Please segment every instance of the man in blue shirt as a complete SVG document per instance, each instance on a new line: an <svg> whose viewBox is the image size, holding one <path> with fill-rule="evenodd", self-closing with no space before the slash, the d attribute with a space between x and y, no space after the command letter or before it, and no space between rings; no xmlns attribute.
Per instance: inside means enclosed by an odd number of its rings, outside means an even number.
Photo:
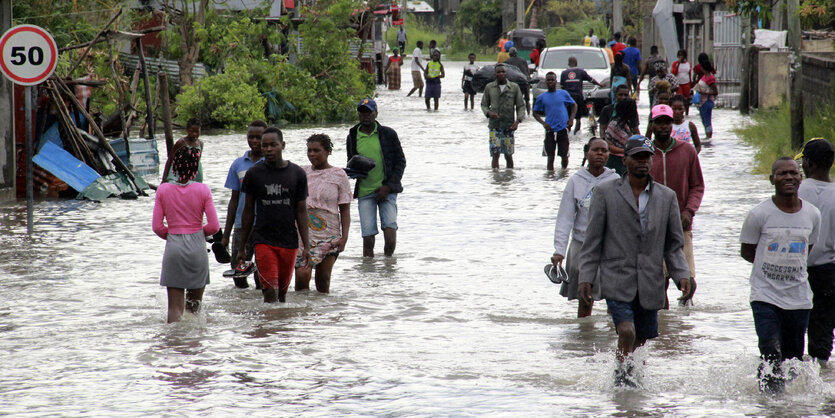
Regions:
<svg viewBox="0 0 835 418"><path fill-rule="evenodd" d="M223 232L222 244L228 248L231 234L233 241L231 255L232 269L235 270L241 230L241 219L246 199L246 195L240 191L245 174L254 164L263 159L261 148L261 137L267 126L265 122L256 119L249 125L247 133L247 141L250 149L234 161L230 167L224 187L231 190L231 195L227 209L226 223ZM235 286L239 288L248 288L247 277L234 277ZM250 260L253 255L253 248L251 242L247 244L246 260ZM256 288L260 290L260 283L256 277Z"/></svg>
<svg viewBox="0 0 835 418"><path fill-rule="evenodd" d="M554 171L555 150L561 158L561 165L564 170L568 164L569 148L568 131L571 127L577 110L577 105L569 93L564 90L557 90L557 77L555 72L547 72L546 77L546 83L548 90L537 97L533 108L533 115L536 120L543 125L546 131L544 143L547 157L547 170Z"/></svg>
<svg viewBox="0 0 835 418"><path fill-rule="evenodd" d="M629 66L631 77L630 81L633 87L633 91L635 92L635 100L637 100L639 96L639 77L641 73L641 62L642 58L640 50L637 47L637 39L634 37L630 37L628 41L628 47L623 50L624 59L624 63Z"/></svg>

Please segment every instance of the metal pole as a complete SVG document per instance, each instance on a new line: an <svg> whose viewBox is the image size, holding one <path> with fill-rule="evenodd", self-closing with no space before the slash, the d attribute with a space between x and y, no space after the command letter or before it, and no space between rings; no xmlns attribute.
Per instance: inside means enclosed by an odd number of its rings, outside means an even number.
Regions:
<svg viewBox="0 0 835 418"><path fill-rule="evenodd" d="M525 15L524 0L516 0L516 29L525 29Z"/></svg>
<svg viewBox="0 0 835 418"><path fill-rule="evenodd" d="M27 207L27 234L31 236L33 231L33 201L34 197L33 182L33 148L32 111L32 97L31 99L32 90L31 86L25 86L24 90L25 100L24 98L26 144L25 142L26 154L26 185Z"/></svg>
<svg viewBox="0 0 835 418"><path fill-rule="evenodd" d="M791 47L792 53L790 59L790 72L789 76L790 86L790 106L791 144L794 149L799 149L803 146L804 138L803 103L802 78L802 62L801 29L799 18L796 13L799 8L799 0L789 0L785 3L787 4L789 46Z"/></svg>
<svg viewBox="0 0 835 418"><path fill-rule="evenodd" d="M621 32L623 28L623 18L622 12L623 4L622 0L613 0L612 19L612 29L613 34L617 32Z"/></svg>

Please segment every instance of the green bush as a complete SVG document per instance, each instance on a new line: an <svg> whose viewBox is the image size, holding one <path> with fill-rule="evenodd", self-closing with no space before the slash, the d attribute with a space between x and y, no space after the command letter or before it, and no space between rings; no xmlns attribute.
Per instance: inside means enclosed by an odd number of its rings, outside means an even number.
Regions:
<svg viewBox="0 0 835 418"><path fill-rule="evenodd" d="M753 114L751 123L734 131L743 141L753 146L756 150L755 158L756 164L754 172L770 175L772 163L781 156L794 156L800 151L791 147L790 110L789 102L783 102L777 109L760 110ZM835 104L822 108L815 116L804 118L804 135L806 139L817 137L823 137L832 141L835 137L835 118L831 115L835 114Z"/></svg>
<svg viewBox="0 0 835 418"><path fill-rule="evenodd" d="M254 119L263 119L266 101L262 96L254 83L250 82L246 67L230 60L225 73L207 77L198 81L192 86L184 86L177 98L177 121L184 124L190 117L200 117L205 127L221 127L235 129L243 129Z"/></svg>
<svg viewBox="0 0 835 418"><path fill-rule="evenodd" d="M553 28L546 34L547 46L582 45L583 39L588 33L589 29L593 29L596 36L610 40L610 33L605 22L600 18L588 18L580 20L572 21L562 26Z"/></svg>

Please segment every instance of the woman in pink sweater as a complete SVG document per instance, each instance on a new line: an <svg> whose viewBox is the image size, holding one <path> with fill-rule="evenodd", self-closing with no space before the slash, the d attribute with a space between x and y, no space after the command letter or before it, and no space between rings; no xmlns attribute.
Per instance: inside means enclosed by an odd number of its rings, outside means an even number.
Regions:
<svg viewBox="0 0 835 418"><path fill-rule="evenodd" d="M152 225L153 231L166 241L165 251L163 257L160 285L167 287L168 301L168 323L176 322L180 320L186 308L194 314L199 310L205 286L209 281L208 254L206 250L206 236L211 236L219 230L219 224L209 187L193 180L197 175L201 152L199 148L182 148L173 157L172 170L178 181L162 183L157 190ZM206 216L207 224L203 225L203 214Z"/></svg>

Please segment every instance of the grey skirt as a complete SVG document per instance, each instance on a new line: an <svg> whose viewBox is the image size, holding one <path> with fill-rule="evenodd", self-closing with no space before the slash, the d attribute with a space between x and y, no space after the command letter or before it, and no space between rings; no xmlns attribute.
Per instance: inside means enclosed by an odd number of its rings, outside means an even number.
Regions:
<svg viewBox="0 0 835 418"><path fill-rule="evenodd" d="M578 286L579 276L580 254L583 243L579 241L572 239L565 260L565 266L569 279L567 283L563 282L560 288L560 295L565 297L569 300L574 300L578 299ZM600 300L601 290L596 276L592 284L592 297L596 300Z"/></svg>
<svg viewBox="0 0 835 418"><path fill-rule="evenodd" d="M205 234L202 230L190 234L168 234L162 264L162 268L159 285L168 287L188 289L200 289L209 284L209 268Z"/></svg>

